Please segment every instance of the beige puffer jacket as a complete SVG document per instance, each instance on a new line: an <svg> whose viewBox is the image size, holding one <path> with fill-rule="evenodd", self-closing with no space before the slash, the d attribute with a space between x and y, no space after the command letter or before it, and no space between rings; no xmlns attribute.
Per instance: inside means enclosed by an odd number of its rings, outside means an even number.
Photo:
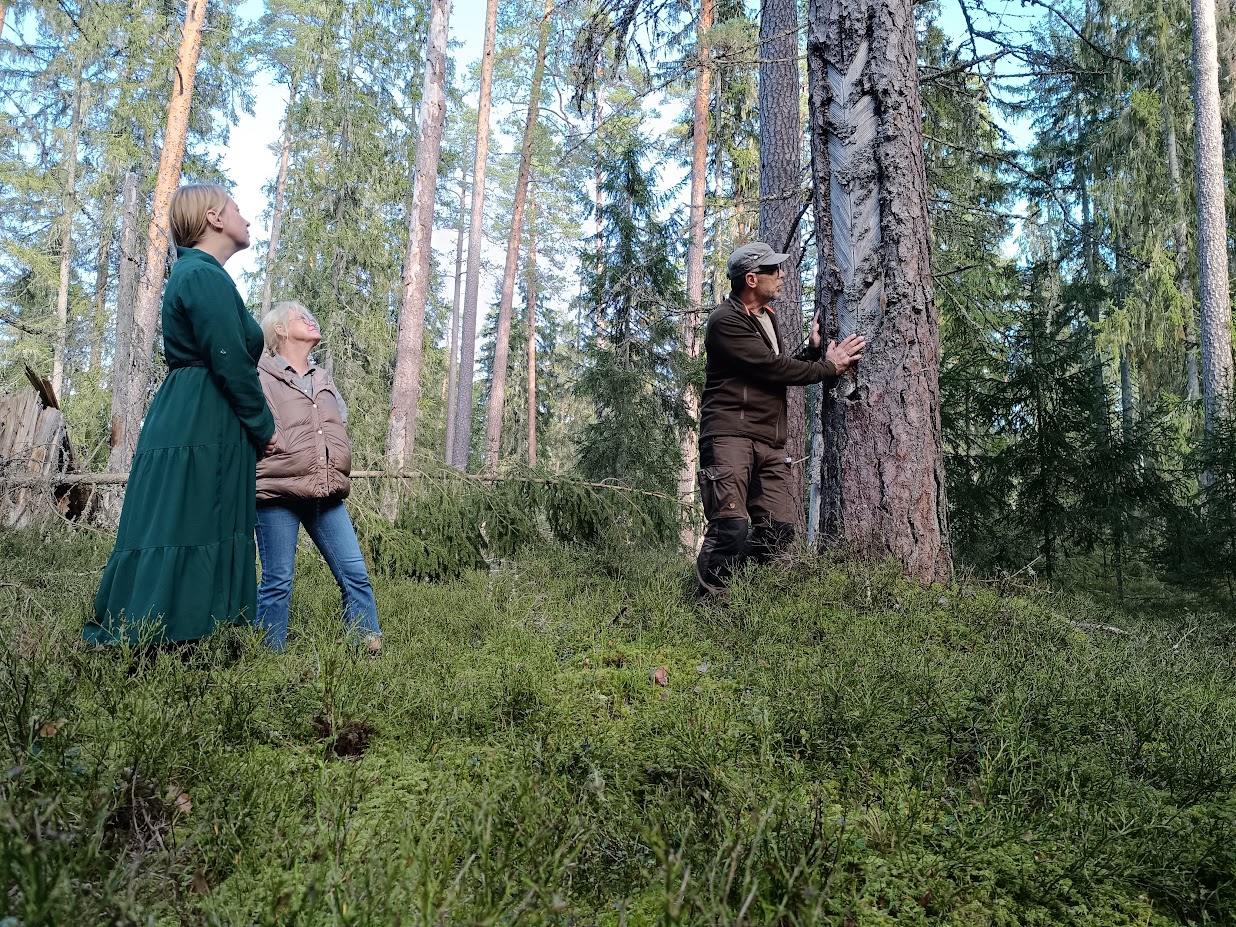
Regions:
<svg viewBox="0 0 1236 927"><path fill-rule="evenodd" d="M312 398L296 386L289 371L283 370L273 356L264 353L258 365L259 379L276 422L276 451L257 463L257 498L259 502L290 498L297 499L345 498L350 490L351 444L346 432L339 393L327 371L319 367L314 369Z"/></svg>

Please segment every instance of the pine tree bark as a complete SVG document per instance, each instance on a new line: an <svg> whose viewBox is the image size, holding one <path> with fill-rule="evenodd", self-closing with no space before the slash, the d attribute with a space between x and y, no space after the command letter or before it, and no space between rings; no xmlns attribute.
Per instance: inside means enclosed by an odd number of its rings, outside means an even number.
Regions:
<svg viewBox="0 0 1236 927"><path fill-rule="evenodd" d="M859 332L869 343L853 383L842 383L824 400L824 452L820 522L823 541L894 554L908 574L924 582L946 581L951 573L940 416L938 323L931 285L930 236L912 0L810 0L808 58L817 231L821 252L817 298L826 340Z"/></svg>
<svg viewBox="0 0 1236 927"><path fill-rule="evenodd" d="M692 124L692 155L688 247L686 277L687 309L682 318L681 334L683 349L690 359L700 355L700 333L704 277L705 203L708 174L709 111L711 80L710 53L707 36L713 25L713 0L702 0L696 29L698 61ZM680 441L680 451L683 463L678 482L678 501L690 506L691 517L683 524L679 541L685 549L693 550L697 542L700 528L696 504L696 474L698 459L698 425L700 398L696 386L688 385L684 393L684 404L689 424L683 431Z"/></svg>
<svg viewBox="0 0 1236 927"><path fill-rule="evenodd" d="M760 24L759 71L760 134L759 139L759 238L778 251L789 254L781 296L773 305L778 336L784 352L794 352L802 341L803 322L801 266L801 241L798 229L801 204L802 129L800 111L801 92L798 61L798 29L797 0L764 0ZM805 388L792 386L787 391L788 428L785 454L797 462L805 457L806 437ZM793 469L797 499L795 525L800 537L806 526L805 509L806 471L800 462Z"/></svg>
<svg viewBox="0 0 1236 927"><path fill-rule="evenodd" d="M537 463L537 384L536 380L537 270L536 233L536 208L535 191L530 189L529 224L529 251L526 272L527 304L527 342L526 346L527 374L528 462L529 468L535 468Z"/></svg>
<svg viewBox="0 0 1236 927"><path fill-rule="evenodd" d="M1200 281L1202 396L1206 431L1211 432L1219 416L1225 411L1233 387L1233 369L1231 339L1231 309L1229 297L1224 182L1216 42L1215 0L1192 0L1193 36L1193 70L1198 218L1198 253Z"/></svg>
<svg viewBox="0 0 1236 927"><path fill-rule="evenodd" d="M189 0L186 6L181 41L178 49L147 238L146 254L133 315L133 343L126 368L113 368L112 435L109 471L128 472L136 445L152 374L152 349L158 325L162 288L171 243L168 225L171 197L179 182L185 150L194 81L200 52L207 0ZM123 383L119 396L116 387Z"/></svg>
<svg viewBox="0 0 1236 927"><path fill-rule="evenodd" d="M497 472L509 361L510 334L522 228L530 174L533 142L538 119L552 3L547 1L538 36L538 43L530 90L530 96L522 142L504 270L501 287L492 376L487 417L484 471L490 475Z"/></svg>
<svg viewBox="0 0 1236 927"><path fill-rule="evenodd" d="M85 90L79 65L75 70L69 132L65 148L65 206L62 220L59 274L57 297L57 324L53 355L52 385L55 395L63 402L65 398L64 389L64 375L68 336L68 311L73 253L73 223L77 211L76 192L76 183L82 100Z"/></svg>
<svg viewBox="0 0 1236 927"><path fill-rule="evenodd" d="M432 257L432 237L439 157L446 110L446 57L450 0L433 0L430 7L425 74L418 130L412 200L409 218L409 242L403 270L402 285L403 291L385 456L390 469L402 469L410 462L415 446L425 314L428 299Z"/></svg>
<svg viewBox="0 0 1236 927"><path fill-rule="evenodd" d="M292 119L296 104L297 82L294 76L289 83L289 98L285 114L285 123L280 155L280 162L272 211L270 234L266 258L265 276L261 304L261 313L263 317L269 311L272 303L274 271L281 231L281 226L290 154L292 131Z"/></svg>
<svg viewBox="0 0 1236 927"><path fill-rule="evenodd" d="M497 0L487 0L485 32L480 74L477 129L473 169L473 184L467 258L467 270L461 338L453 463L458 469L467 470L471 437L476 332L483 225L490 115L496 38Z"/></svg>
<svg viewBox="0 0 1236 927"><path fill-rule="evenodd" d="M462 173L460 189L454 281L454 289L451 318L450 351L448 370L448 386L446 412L445 462L448 466L454 465L454 451L457 420L455 412L459 383L459 327L460 323L463 247L465 227L465 211L468 186L466 168Z"/></svg>

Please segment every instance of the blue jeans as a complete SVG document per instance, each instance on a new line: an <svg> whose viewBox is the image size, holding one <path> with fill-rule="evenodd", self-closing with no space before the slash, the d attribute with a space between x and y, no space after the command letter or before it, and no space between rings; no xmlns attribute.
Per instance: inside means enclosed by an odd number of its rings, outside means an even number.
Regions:
<svg viewBox="0 0 1236 927"><path fill-rule="evenodd" d="M265 641L273 650L282 651L285 646L299 528L302 523L327 563L342 593L345 618L350 630L362 636L381 634L369 575L347 510L341 500L288 500L277 503L261 503L257 506L256 540L263 571L257 597L257 621L265 631Z"/></svg>

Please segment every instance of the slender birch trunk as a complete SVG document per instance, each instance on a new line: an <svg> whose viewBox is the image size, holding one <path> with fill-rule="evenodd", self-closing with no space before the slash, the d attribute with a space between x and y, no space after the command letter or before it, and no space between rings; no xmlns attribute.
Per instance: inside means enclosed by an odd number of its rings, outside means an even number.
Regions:
<svg viewBox="0 0 1236 927"><path fill-rule="evenodd" d="M462 172L460 189L453 297L451 320L450 349L448 372L448 385L446 409L445 463L449 466L455 465L454 454L455 436L457 425L455 410L457 400L459 371L458 355L459 351L459 330L461 303L462 266L466 200L468 187L466 167Z"/></svg>
<svg viewBox="0 0 1236 927"><path fill-rule="evenodd" d="M821 283L816 293L826 339L858 332L868 338L868 348L854 380L825 399L821 534L828 543L844 543L897 556L907 573L926 583L947 580L951 573L947 523L938 377L939 359L938 325L931 285L930 236L912 0L810 0L808 59Z"/></svg>
<svg viewBox="0 0 1236 927"><path fill-rule="evenodd" d="M471 438L476 333L484 211L489 130L496 37L497 0L487 0L485 32L481 65L476 143L473 168L473 186L467 257L467 272L462 323L455 433L454 466L467 471Z"/></svg>
<svg viewBox="0 0 1236 927"><path fill-rule="evenodd" d="M132 342L127 368L113 368L113 424L109 471L128 472L136 445L152 374L152 348L158 325L162 288L171 244L168 226L171 197L179 182L185 150L193 88L200 51L207 0L188 0L177 57L148 231L144 268L140 278L136 305L133 312Z"/></svg>
<svg viewBox="0 0 1236 927"><path fill-rule="evenodd" d="M686 277L687 309L682 318L681 333L684 352L692 359L700 355L700 331L703 296L705 225L705 203L708 174L709 109L711 86L710 54L707 36L713 25L713 0L702 0L697 25L697 78L695 90L692 130L692 156L688 247ZM700 525L695 501L698 458L698 425L700 398L696 386L688 384L683 399L689 423L680 437L680 451L683 462L678 481L678 500L690 506L691 517L683 523L679 542L685 549L693 550L697 542Z"/></svg>
<svg viewBox="0 0 1236 927"><path fill-rule="evenodd" d="M1192 0L1193 36L1193 70L1198 218L1198 254L1200 281L1202 391L1206 432L1213 431L1217 417L1225 411L1233 387L1233 369L1231 339L1231 310L1228 286L1227 244L1221 122L1220 117L1214 0Z"/></svg>
<svg viewBox="0 0 1236 927"><path fill-rule="evenodd" d="M537 289L536 212L535 190L529 189L529 252L526 273L527 301L527 343L526 347L527 369L528 462L529 468L535 468L537 461L537 424L536 335L537 315L536 311Z"/></svg>
<svg viewBox="0 0 1236 927"><path fill-rule="evenodd" d="M764 0L760 24L759 83L760 126L759 151L759 238L780 252L789 254L781 297L772 306L781 349L790 354L802 343L803 319L799 221L801 206L802 130L800 110L801 91L798 61L798 19L797 0ZM791 387L787 389L788 428L785 455L800 462L805 457L806 439L805 388ZM805 511L802 501L806 490L806 470L799 462L793 470L796 493L795 528L801 537L806 526Z"/></svg>
<svg viewBox="0 0 1236 927"><path fill-rule="evenodd" d="M61 234L61 246L56 316L57 324L53 355L52 385L53 391L60 401L64 400L64 375L68 336L68 311L73 253L73 225L77 210L76 195L76 182L82 101L84 90L80 65L75 70L69 133L66 142L65 167L65 204Z"/></svg>
<svg viewBox="0 0 1236 927"><path fill-rule="evenodd" d="M531 167L532 148L538 117L552 5L552 0L547 0L538 36L538 43L520 157L501 291L487 420L484 471L492 475L497 470L508 372L510 333L522 227Z"/></svg>
<svg viewBox="0 0 1236 927"><path fill-rule="evenodd" d="M261 313L263 317L270 309L272 301L274 272L280 236L292 133L292 120L296 103L297 81L294 75L289 84L289 98L285 114L285 122L280 154L280 162L272 211L270 234L266 258L265 276L261 304Z"/></svg>
<svg viewBox="0 0 1236 927"><path fill-rule="evenodd" d="M402 469L411 460L415 444L424 334L424 321L432 262L432 237L439 157L446 110L446 57L450 0L433 0L430 7L425 76L419 123L411 210L409 217L409 242L402 277L403 296L399 320L398 341L385 455L390 469Z"/></svg>

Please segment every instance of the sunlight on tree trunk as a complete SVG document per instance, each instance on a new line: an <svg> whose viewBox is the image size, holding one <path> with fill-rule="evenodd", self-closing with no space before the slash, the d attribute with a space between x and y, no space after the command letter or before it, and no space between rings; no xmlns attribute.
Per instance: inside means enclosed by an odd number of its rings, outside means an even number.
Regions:
<svg viewBox="0 0 1236 927"><path fill-rule="evenodd" d="M1198 220L1198 254L1200 281L1202 393L1206 431L1213 431L1217 417L1224 411L1233 387L1233 365L1231 353L1231 311L1228 287L1227 241L1223 161L1218 82L1214 0L1192 0L1193 36L1193 72Z"/></svg>
<svg viewBox="0 0 1236 927"><path fill-rule="evenodd" d="M402 278L403 296L399 318L398 341L386 445L387 466L391 469L403 469L411 461L415 445L424 335L424 323L433 260L432 237L439 157L446 110L446 59L450 0L433 0L429 19L425 76L419 121L411 211L409 215L408 245Z"/></svg>
<svg viewBox="0 0 1236 927"><path fill-rule="evenodd" d="M158 326L162 290L170 247L168 225L171 197L179 183L185 151L194 81L200 52L207 0L190 0L186 6L181 41L178 51L148 231L145 261L140 278L136 305L133 310L132 343L128 358L129 368L113 368L112 441L108 470L127 473L135 450L152 374L152 349Z"/></svg>

